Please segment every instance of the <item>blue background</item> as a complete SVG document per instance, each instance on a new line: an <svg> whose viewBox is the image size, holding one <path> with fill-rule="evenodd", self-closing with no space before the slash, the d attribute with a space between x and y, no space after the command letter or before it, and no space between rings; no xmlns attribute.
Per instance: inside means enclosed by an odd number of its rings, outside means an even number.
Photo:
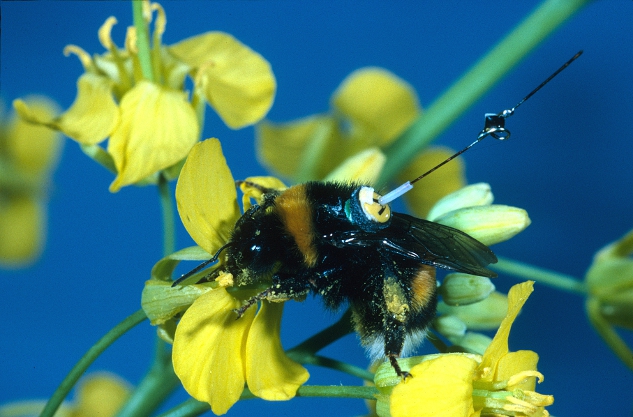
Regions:
<svg viewBox="0 0 633 417"><path fill-rule="evenodd" d="M492 248L500 255L582 277L595 251L633 227L633 185L631 126L633 110L633 2L600 1L586 6L534 51L437 141L458 149L471 142L482 126L484 113L509 108L577 51L586 51L582 57L522 107L508 122L514 138L506 142L486 141L465 155L469 182L489 181L498 203L526 208L534 224L510 241ZM49 396L70 368L93 343L118 322L139 308L140 292L153 264L161 257L160 211L156 189L128 187L113 195L106 190L113 176L84 156L70 139L55 175L49 210L50 220L46 252L34 266L26 270L2 272L0 312L0 401ZM212 29L229 32L270 60L278 82L278 92L269 119L283 121L327 110L330 95L346 75L361 66L374 65L386 67L416 87L423 107L430 103L537 5L538 1L508 2L384 2L165 2L168 20L165 44ZM538 285L511 333L510 349L533 349L541 355L539 367L547 379L537 390L557 397L549 412L555 415L631 415L633 374L621 364L591 328L585 316L582 297ZM75 57L63 58L63 46L72 42L92 53L102 53L96 30L110 14L120 19L112 34L117 44L122 45L126 27L132 23L129 2L2 2L2 96L6 102L31 93L47 94L67 109L76 95L75 81L83 70ZM108 369L136 384L149 366L155 331L145 322L118 341L91 368ZM228 415L251 413L295 415L297 408L304 415L357 415L365 413L363 401L331 399L298 399L289 403L272 403L256 400L239 403ZM253 128L231 131L209 110L203 137L219 136L236 179L265 173L253 157ZM302 303L288 303L282 327L284 345L289 348L338 318L322 309L318 299ZM352 334L324 350L323 354L366 366L365 355ZM360 381L336 372L311 368L311 384L356 384ZM518 280L503 275L494 282L503 292ZM191 240L180 226L177 247L190 246ZM187 398L181 389L168 403L172 406ZM631 332L624 334L632 345Z"/></svg>

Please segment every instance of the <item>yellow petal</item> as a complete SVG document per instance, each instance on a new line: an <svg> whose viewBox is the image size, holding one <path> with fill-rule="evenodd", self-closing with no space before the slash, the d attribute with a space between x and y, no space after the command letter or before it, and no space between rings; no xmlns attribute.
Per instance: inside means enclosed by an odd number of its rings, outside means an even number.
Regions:
<svg viewBox="0 0 633 417"><path fill-rule="evenodd" d="M379 148L374 147L365 150L347 159L333 171L328 174L325 180L330 181L357 181L363 184L372 185L377 181L381 171L386 161L386 157Z"/></svg>
<svg viewBox="0 0 633 417"><path fill-rule="evenodd" d="M66 112L56 119L38 117L20 100L14 101L14 107L21 117L33 123L47 126L53 129L59 130L71 138L83 144L91 145L99 143L109 136L119 122L119 112L112 96L112 81L107 78L90 73L85 73L77 80L77 96L73 104Z"/></svg>
<svg viewBox="0 0 633 417"><path fill-rule="evenodd" d="M539 357L536 352L525 350L520 350L522 351L511 352L501 357L497 365L494 381L502 381L507 380L516 375L522 372L529 371L536 371ZM523 382L508 387L507 390L511 391L516 389L520 389L526 391L534 391L536 384L536 377L531 377Z"/></svg>
<svg viewBox="0 0 633 417"><path fill-rule="evenodd" d="M210 139L202 142L193 147L181 171L176 188L176 201L181 220L189 233L196 243L209 253L213 254L228 241L236 221L240 216L234 180L223 156L220 143L217 139Z"/></svg>
<svg viewBox="0 0 633 417"><path fill-rule="evenodd" d="M298 388L309 379L309 375L305 368L287 357L281 345L280 336L281 319L284 303L275 303L263 302L261 307L250 329L246 346L246 377L248 386L253 394L266 400L287 400L294 397Z"/></svg>
<svg viewBox="0 0 633 417"><path fill-rule="evenodd" d="M385 145L392 141L412 123L418 115L420 111L416 94L413 88L407 83L390 72L381 68L369 67L357 70L348 76L337 89L332 98L332 106L349 119L355 127L378 137L378 145Z"/></svg>
<svg viewBox="0 0 633 417"><path fill-rule="evenodd" d="M169 51L181 60L192 67L198 68L195 82L204 88L207 100L229 127L240 128L257 122L265 116L272 105L276 88L276 82L269 63L260 55L227 33L217 32L208 32L184 40L170 47Z"/></svg>
<svg viewBox="0 0 633 417"><path fill-rule="evenodd" d="M147 81L141 81L124 96L121 102L121 122L108 142L108 151L113 157L118 173L109 190L116 192L123 186L131 184L172 165L184 158L198 139L199 130L195 112L183 92L162 87Z"/></svg>
<svg viewBox="0 0 633 417"><path fill-rule="evenodd" d="M274 190L282 190L288 187L283 182L275 177L268 176L266 177L260 176L262 177L249 177L240 183L240 190L243 192L242 201L244 211L248 210L251 206L251 199L254 199L260 205L263 201L263 192L258 188L252 185L252 184Z"/></svg>
<svg viewBox="0 0 633 417"><path fill-rule="evenodd" d="M299 174L306 172L306 164L310 167L312 177L302 179L320 179L333 169L350 154L342 150L344 143L332 117L321 115L316 115L285 123L272 123L266 120L256 126L256 134L258 157L261 163L278 174L291 178L296 179Z"/></svg>
<svg viewBox="0 0 633 417"><path fill-rule="evenodd" d="M457 158L437 170L416 184L416 186L404 196L408 206L414 215L421 218L426 218L432 207L443 197L460 189L466 185L465 170L463 162L461 158ZM404 182L416 178L434 167L455 153L450 148L436 147L427 150L414 159L415 160L398 175L398 182Z"/></svg>
<svg viewBox="0 0 633 417"><path fill-rule="evenodd" d="M508 294L508 311L494 337L492 342L484 353L482 362L479 369L485 371L487 367L490 370L495 369L496 365L502 357L508 353L508 339L512 324L516 318L527 299L533 290L533 281L527 281L523 283L514 285L510 290ZM492 380L494 374L487 374L484 380Z"/></svg>
<svg viewBox="0 0 633 417"><path fill-rule="evenodd" d="M245 376L243 353L245 349L247 335L255 314L254 309L248 309L242 317L236 320L236 315L232 310L240 307L241 302L228 294L224 288L218 288L199 297L183 316L176 330L172 353L174 370L188 393L197 400L209 403L213 412L217 415L226 413L231 406L238 400L244 388Z"/></svg>
<svg viewBox="0 0 633 417"><path fill-rule="evenodd" d="M32 262L41 252L44 240L46 217L45 211L40 201L30 197L13 196L0 202L0 249L0 263L7 266L18 267Z"/></svg>
<svg viewBox="0 0 633 417"><path fill-rule="evenodd" d="M49 170L57 164L62 149L63 141L59 134L41 125L29 123L19 116L11 120L4 145L7 153L11 160L20 170L35 174L40 174ZM58 105L46 97L26 97L23 103L17 105L23 109L25 105L31 117L40 120L51 120L58 111Z"/></svg>
<svg viewBox="0 0 633 417"><path fill-rule="evenodd" d="M507 240L511 238L529 226L531 221L527 213L524 209L503 205L492 205L488 206L479 206L463 208L446 213L436 219L436 222L458 229L468 234L487 246Z"/></svg>
<svg viewBox="0 0 633 417"><path fill-rule="evenodd" d="M476 361L466 356L455 354L440 355L437 359L423 362L411 368L410 372L413 376L395 387L391 395L390 408L391 416L396 417L444 417L469 417L474 413L472 393L473 389L472 380L475 369L478 365Z"/></svg>
<svg viewBox="0 0 633 417"><path fill-rule="evenodd" d="M104 417L114 417L125 403L130 394L131 390L131 385L119 377L113 374L103 372L90 375L79 384L77 396L75 400L76 405L74 417L91 417L95 416Z"/></svg>

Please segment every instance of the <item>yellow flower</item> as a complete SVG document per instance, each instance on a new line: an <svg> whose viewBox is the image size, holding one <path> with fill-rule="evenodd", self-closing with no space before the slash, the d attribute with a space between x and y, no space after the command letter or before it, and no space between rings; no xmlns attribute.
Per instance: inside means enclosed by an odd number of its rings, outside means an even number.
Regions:
<svg viewBox="0 0 633 417"><path fill-rule="evenodd" d="M98 31L99 38L107 53L92 56L78 46L68 44L63 53L78 55L85 72L78 78L76 100L66 112L57 117L37 115L23 100L16 100L13 105L24 120L60 131L80 143L88 155L101 155L100 162L118 174L109 189L114 192L124 186L145 181L156 181L155 174L181 162L198 139L202 123L196 114L202 114L204 103L208 101L230 127L237 128L254 123L263 118L272 104L275 92L275 80L269 65L261 56L227 34L215 32L193 37L167 48L161 42L166 24L166 13L159 4L144 2L147 17L156 12L151 53L151 76L143 73L137 45L136 28L128 28L124 49L119 48L111 38L111 29L118 21L110 16ZM188 73L194 78L194 90L191 96L184 90L185 77ZM97 144L109 137L106 155Z"/></svg>
<svg viewBox="0 0 633 417"><path fill-rule="evenodd" d="M34 261L40 255L45 240L47 191L52 170L57 166L63 143L60 135L45 128L28 124L16 116L6 121L0 119L0 237L0 265L18 267ZM57 111L57 105L48 99L41 97L28 97L32 112L43 117L49 117Z"/></svg>
<svg viewBox="0 0 633 417"><path fill-rule="evenodd" d="M633 260L631 256L633 252L633 231L629 231L625 236L598 251L591 266L587 272L585 279L588 295L586 302L586 310L592 324L599 334L616 354L629 368L633 371L633 352L616 330L616 326L624 329L633 330Z"/></svg>
<svg viewBox="0 0 633 417"><path fill-rule="evenodd" d="M331 109L329 113L310 116L287 123L262 122L257 127L258 152L262 163L281 175L288 177L297 182L322 179L344 160L369 148L386 149L421 113L415 90L407 83L383 68L368 67L356 70L343 81L331 98ZM412 212L419 217L425 217L429 209L439 198L462 187L465 183L463 163L458 159L424 180L424 185L419 185L404 196ZM399 181L411 180L450 156L453 152L445 148L434 148L418 156L398 177Z"/></svg>
<svg viewBox="0 0 633 417"><path fill-rule="evenodd" d="M174 296L174 292L185 290L189 286L172 288L168 285L145 286L143 306L155 322L164 321L179 310L187 308L176 328L173 349L174 370L191 396L199 400L208 402L215 414L224 414L240 398L245 383L254 395L267 400L287 400L295 396L296 391L309 377L307 371L284 354L279 337L280 325L283 303L271 303L264 301L257 312L251 308L238 321L233 310L254 294L253 290L231 287L232 281L230 274L222 274L215 283L198 285L198 294L190 296L190 306L183 305L187 302ZM222 153L218 139L211 139L198 144L192 150L183 168L177 185L176 194L179 212L185 226L196 242L208 253L214 253L227 242L235 223L240 215L234 181ZM160 296L180 306L158 314L153 307ZM156 319L161 313L164 317ZM215 268L221 268L222 262Z"/></svg>
<svg viewBox="0 0 633 417"><path fill-rule="evenodd" d="M91 374L78 383L74 401L70 403L63 403L54 415L57 417L114 417L124 404L130 393L131 388L129 384L116 375L104 372ZM39 415L47 402L40 400L31 400L5 404L0 407L0 417L34 417Z"/></svg>
<svg viewBox="0 0 633 417"><path fill-rule="evenodd" d="M538 355L531 351L508 352L508 337L513 322L533 289L533 282L526 282L512 287L508 295L509 306L508 312L492 342L483 355L460 353L439 354L401 360L401 367L409 371L413 377L403 381L397 377L388 363L381 366L376 374L375 381L380 393L378 397L377 410L379 416L436 416L465 417L486 415L535 416L549 416L544 407L553 403L553 397L534 392L536 380L543 381L543 376L537 369Z"/></svg>

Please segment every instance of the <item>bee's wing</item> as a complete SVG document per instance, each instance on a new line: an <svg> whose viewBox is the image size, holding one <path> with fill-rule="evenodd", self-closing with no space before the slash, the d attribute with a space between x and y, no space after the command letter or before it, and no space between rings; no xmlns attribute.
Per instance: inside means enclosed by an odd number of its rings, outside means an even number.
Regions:
<svg viewBox="0 0 633 417"><path fill-rule="evenodd" d="M369 246L378 244L385 250L422 263L470 274L489 277L497 277L496 273L486 268L489 264L497 262L497 258L488 247L465 233L451 227L399 213L393 213L390 225L383 229L374 232L354 231L345 232L329 237L328 242L338 247L353 246Z"/></svg>

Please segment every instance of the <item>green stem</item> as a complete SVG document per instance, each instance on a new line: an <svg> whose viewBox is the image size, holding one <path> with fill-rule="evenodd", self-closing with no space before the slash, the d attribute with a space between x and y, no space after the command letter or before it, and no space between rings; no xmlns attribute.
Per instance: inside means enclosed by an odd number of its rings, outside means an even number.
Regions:
<svg viewBox="0 0 633 417"><path fill-rule="evenodd" d="M354 398L376 400L375 396L378 392L375 387L363 386L301 386L297 392L297 397L317 397L340 398ZM194 417L200 415L209 411L209 404L192 399L189 399L169 411L158 416L159 417ZM240 398L240 400L257 398L246 387Z"/></svg>
<svg viewBox="0 0 633 417"><path fill-rule="evenodd" d="M149 38L149 30L143 15L143 2L139 0L132 0L133 16L133 20L137 36L137 47L138 51L137 56L139 60L143 77L149 81L154 82L155 78L153 73L151 59L151 52Z"/></svg>
<svg viewBox="0 0 633 417"><path fill-rule="evenodd" d="M622 338L618 334L615 330L602 315L600 301L590 297L586 302L586 311L592 325L598 333L621 361L625 363L628 368L633 371L633 353Z"/></svg>
<svg viewBox="0 0 633 417"><path fill-rule="evenodd" d="M367 370L341 361L317 355L303 355L299 358L290 351L287 355L292 359L304 364L309 364L323 367L337 370L362 379L373 382L374 378L374 374Z"/></svg>
<svg viewBox="0 0 633 417"><path fill-rule="evenodd" d="M171 192L168 181L162 173L159 174L158 187L162 211L163 221L163 256L165 257L171 254L175 251L175 218Z"/></svg>
<svg viewBox="0 0 633 417"><path fill-rule="evenodd" d="M348 309L337 322L320 332L309 338L295 347L288 350L287 353L297 360L310 360L309 358L314 356L315 353L337 340L353 331L351 324L351 313Z"/></svg>
<svg viewBox="0 0 633 417"><path fill-rule="evenodd" d="M557 28L590 0L546 0L523 21L440 97L386 150L387 161L378 183L386 183L402 170L416 155L447 128L523 58Z"/></svg>
<svg viewBox="0 0 633 417"><path fill-rule="evenodd" d="M117 417L137 417L150 416L163 402L180 384L180 382L173 369L171 358L171 351L161 339L157 337L156 340L155 357L151 368L136 388L124 406L117 415Z"/></svg>
<svg viewBox="0 0 633 417"><path fill-rule="evenodd" d="M506 258L499 258L497 263L490 266L495 270L523 278L530 279L543 284L548 285L566 291L586 295L587 291L585 284L581 281L571 276L520 262L511 260Z"/></svg>
<svg viewBox="0 0 633 417"><path fill-rule="evenodd" d="M143 310L139 310L125 319L107 333L89 349L79 361L74 366L50 398L40 416L41 417L50 417L54 415L59 406L79 379L87 369L102 352L121 336L129 330L143 321L147 318Z"/></svg>

